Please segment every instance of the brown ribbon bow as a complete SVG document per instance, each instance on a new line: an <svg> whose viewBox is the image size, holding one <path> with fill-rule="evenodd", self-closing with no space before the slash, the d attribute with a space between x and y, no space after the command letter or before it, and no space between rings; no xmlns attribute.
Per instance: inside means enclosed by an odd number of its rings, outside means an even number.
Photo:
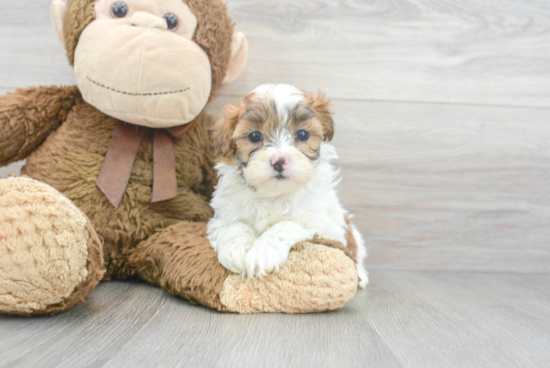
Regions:
<svg viewBox="0 0 550 368"><path fill-rule="evenodd" d="M126 190L136 157L142 140L148 130L153 130L153 178L152 203L164 201L175 198L177 194L176 164L173 139L182 139L191 127L193 123L167 129L151 129L122 122L118 122L111 141L100 173L96 183L112 205L117 209Z"/></svg>

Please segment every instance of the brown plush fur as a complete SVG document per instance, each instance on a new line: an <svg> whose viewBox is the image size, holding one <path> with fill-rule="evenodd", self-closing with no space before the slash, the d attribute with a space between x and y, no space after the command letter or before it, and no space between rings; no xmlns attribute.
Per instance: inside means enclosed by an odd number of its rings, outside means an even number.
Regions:
<svg viewBox="0 0 550 368"><path fill-rule="evenodd" d="M94 228L105 240L103 248L104 253L105 279L122 278L135 274L135 267L128 262L129 252L154 233L184 220L205 222L213 215L208 203L216 181L214 169L214 150L207 133L214 120L205 113L199 115L190 130L182 140L175 141L176 169L179 195L173 200L151 204L153 170L152 133L142 141L126 192L119 207L115 210L95 184L100 171L117 122L83 101L74 87L19 90L13 94L0 97L0 110L4 112L0 117L0 162L7 163L24 158L31 152L21 173L54 187L70 199L88 216ZM69 299L40 313L54 313L64 310L81 301L94 287L88 288L89 283L83 283ZM101 266L94 256L90 264L97 271Z"/></svg>
<svg viewBox="0 0 550 368"><path fill-rule="evenodd" d="M214 160L213 149L208 134L208 129L213 122L211 117L203 113L195 121L192 128L183 139L175 142L176 167L178 187L178 197L169 201L151 204L153 168L152 137L146 137L142 142L126 192L119 207L115 210L95 184L117 121L105 115L75 96L74 89L58 89L58 99L52 97L52 89L45 89L44 98L35 98L33 105L18 105L16 101L27 101L29 95L40 95L40 89L20 90L13 94L0 98L0 106L5 113L0 116L0 142L3 146L1 160L5 163L26 157L26 153L17 149L31 150L37 148L28 158L22 173L54 187L70 199L88 216L93 226L89 232L96 238L95 231L104 238L104 263L106 270L105 279L123 278L135 273L135 267L128 262L129 253L138 244L159 230L178 223L182 220L207 221L213 214L208 203L216 180L213 168ZM49 314L64 310L81 301L95 287L94 283L84 282L63 302L36 313ZM89 263L90 275L94 280L101 277L100 267L103 262L97 260L99 252L91 246ZM73 110L68 114L64 109L73 105ZM56 102L55 108L62 111L52 111L52 101ZM44 141L44 134L53 131ZM182 269L177 268L177 273L181 274ZM30 136L26 132L37 133ZM59 126L63 118L67 119ZM47 123L41 126L40 121Z"/></svg>
<svg viewBox="0 0 550 368"><path fill-rule="evenodd" d="M350 258L356 262L356 250L357 246L354 240L352 244L348 244L348 246L343 246L340 242L328 239L323 238L317 235L315 235L313 239L309 242L323 245L340 250ZM353 238L352 233L348 230L347 236ZM297 246L293 249L297 250L302 249Z"/></svg>
<svg viewBox="0 0 550 368"><path fill-rule="evenodd" d="M53 315L66 310L76 305L83 303L85 299L103 278L105 271L103 267L103 256L102 243L88 219L87 227L90 237L88 241L88 254L86 267L88 271L88 275L85 281L80 284L76 287L71 295L60 303L48 306L44 311L38 311L35 315Z"/></svg>
<svg viewBox="0 0 550 368"><path fill-rule="evenodd" d="M211 246L206 236L206 223L192 223L184 221L160 231L138 246L129 259L135 266L140 277L167 290L172 294L182 296L194 303L201 304L220 311L226 311L225 306L221 304L220 299L223 283L230 273L218 262L217 254Z"/></svg>
<svg viewBox="0 0 550 368"><path fill-rule="evenodd" d="M75 52L78 42L83 31L96 17L94 4L98 0L68 0L64 17L63 33L64 33L66 51L70 64L74 65Z"/></svg>
<svg viewBox="0 0 550 368"><path fill-rule="evenodd" d="M13 176L0 181L0 259L0 312L22 315L35 314L54 314L82 302L103 276L102 243L89 220L74 204L51 186L27 177Z"/></svg>
<svg viewBox="0 0 550 368"><path fill-rule="evenodd" d="M0 166L24 159L42 143L48 136L52 132L65 121L69 112L74 105L79 95L78 87L42 87L38 88L21 89L2 97L0 105Z"/></svg>
<svg viewBox="0 0 550 368"><path fill-rule="evenodd" d="M175 148L178 197L169 201L151 204L153 169L152 135L142 141L126 191L118 208L113 207L96 185L96 180L102 167L106 152L117 122L81 100L79 100L65 123L46 139L42 146L30 155L22 173L53 186L74 202L91 220L96 230L105 240L104 255L107 278L123 278L134 273L132 266L127 262L128 251L157 231L183 220L206 221L211 217L212 211L208 203L215 180L213 149L209 139L207 129L213 121L207 114L200 114L192 128L182 140L176 141Z"/></svg>
<svg viewBox="0 0 550 368"><path fill-rule="evenodd" d="M203 112L196 118L192 128L182 140L175 141L175 148L178 195L174 200L151 204L151 191L153 172L152 133L142 141L126 192L119 207L115 210L95 184L101 168L117 121L102 113L82 100L77 87L42 87L22 90L0 97L0 165L27 158L27 163L22 173L52 186L72 200L89 218L96 232L105 239L103 248L105 279L122 278L135 274L135 269L128 261L129 251L156 232L184 220L205 222L213 215L208 203L216 181L213 148L208 135L208 129L213 123L212 118ZM210 58L212 69L212 96L224 79L231 53L231 42L234 26L222 1L187 0L186 2L197 17L198 25L193 38L202 47ZM94 0L69 0L64 19L64 34L69 62L74 64L74 54L81 32L95 19ZM51 306L51 311L59 311L74 304L72 300L83 299L82 292L91 291L82 286L60 306Z"/></svg>

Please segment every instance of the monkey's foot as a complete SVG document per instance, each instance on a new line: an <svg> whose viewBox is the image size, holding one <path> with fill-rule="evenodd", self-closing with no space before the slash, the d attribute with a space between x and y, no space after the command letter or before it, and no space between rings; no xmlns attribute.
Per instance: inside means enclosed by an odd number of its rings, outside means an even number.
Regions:
<svg viewBox="0 0 550 368"><path fill-rule="evenodd" d="M130 258L138 273L144 279L188 300L225 312L248 313L266 312L305 313L319 312L341 308L354 297L358 286L358 277L355 262L344 247L333 244L324 245L307 242L298 245L290 252L288 260L278 272L267 276L262 279L246 278L229 272L218 261L217 253L213 250L206 236L206 224L183 222L172 226L154 235L146 241L140 244Z"/></svg>
<svg viewBox="0 0 550 368"><path fill-rule="evenodd" d="M53 314L66 310L82 301L95 287L102 277L103 273L102 265L103 261L101 241L87 218L71 201L49 185L29 178L20 176L0 180L0 313L20 315L30 315Z"/></svg>
<svg viewBox="0 0 550 368"><path fill-rule="evenodd" d="M231 274L225 281L220 297L220 302L231 312L245 313L268 312L303 313L321 312L340 308L353 298L357 290L358 278L354 261L341 250L314 243L304 243L292 249L286 262L279 272L267 276L262 279L250 278L243 279L240 275Z"/></svg>

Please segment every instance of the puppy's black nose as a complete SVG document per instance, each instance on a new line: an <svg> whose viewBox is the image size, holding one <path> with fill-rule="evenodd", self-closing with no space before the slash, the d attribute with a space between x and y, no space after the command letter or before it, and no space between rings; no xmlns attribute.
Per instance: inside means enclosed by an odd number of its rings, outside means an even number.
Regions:
<svg viewBox="0 0 550 368"><path fill-rule="evenodd" d="M279 160L274 163L272 161L272 165L275 170L280 173L284 170L285 158L283 157L282 156Z"/></svg>

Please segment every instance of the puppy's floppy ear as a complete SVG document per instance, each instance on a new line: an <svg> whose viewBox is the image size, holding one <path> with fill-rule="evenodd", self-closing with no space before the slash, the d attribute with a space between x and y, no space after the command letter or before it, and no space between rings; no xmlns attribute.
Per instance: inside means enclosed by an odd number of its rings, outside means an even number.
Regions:
<svg viewBox="0 0 550 368"><path fill-rule="evenodd" d="M334 121L332 117L331 108L331 102L322 91L315 93L305 92L305 100L308 107L313 111L314 111L318 118L321 123L324 130L324 137L323 137L325 141L332 141L334 134Z"/></svg>
<svg viewBox="0 0 550 368"><path fill-rule="evenodd" d="M234 158L236 148L232 137L235 130L236 126L242 115L242 106L227 105L224 109L223 113L214 126L212 136L214 145L216 152L216 156L219 158L228 158L230 159Z"/></svg>

